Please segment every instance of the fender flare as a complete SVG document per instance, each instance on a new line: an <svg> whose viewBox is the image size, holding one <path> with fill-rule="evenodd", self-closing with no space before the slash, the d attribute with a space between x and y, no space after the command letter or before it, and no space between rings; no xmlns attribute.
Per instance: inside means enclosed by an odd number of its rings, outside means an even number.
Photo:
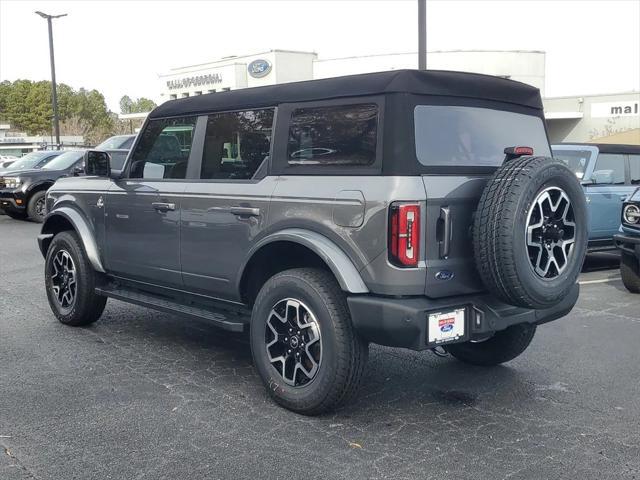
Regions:
<svg viewBox="0 0 640 480"><path fill-rule="evenodd" d="M319 233L308 230L296 228L289 228L269 235L262 239L252 247L242 267L238 282L238 288L248 265L253 257L266 245L279 241L287 241L299 244L308 248L318 255L328 266L336 278L342 290L351 293L368 293L369 290L356 267L343 250L327 237Z"/></svg>
<svg viewBox="0 0 640 480"><path fill-rule="evenodd" d="M43 224L38 240L41 246L41 252L46 258L46 250L43 246L48 244L55 234L50 231L51 219L55 217L63 217L71 224L79 236L89 261L95 270L101 273L105 273L100 256L99 250L93 232L84 216L76 210L67 206L57 208L48 214Z"/></svg>

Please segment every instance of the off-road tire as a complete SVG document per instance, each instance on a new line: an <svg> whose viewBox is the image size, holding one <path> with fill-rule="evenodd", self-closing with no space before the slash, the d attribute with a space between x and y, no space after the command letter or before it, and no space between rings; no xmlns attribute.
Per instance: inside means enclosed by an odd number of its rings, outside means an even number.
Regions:
<svg viewBox="0 0 640 480"><path fill-rule="evenodd" d="M640 261L634 256L625 252L623 252L621 256L620 270L623 283L627 290L628 290L632 293L640 294Z"/></svg>
<svg viewBox="0 0 640 480"><path fill-rule="evenodd" d="M45 286L49 304L53 313L62 324L73 326L85 326L97 321L105 308L107 297L96 295L94 290L96 285L97 275L89 261L82 245L75 232L65 231L55 235L50 244L47 252L45 264ZM53 290L53 282L52 278L53 268L52 264L55 256L61 249L69 254L75 267L77 283L75 301L69 308L63 308L58 301Z"/></svg>
<svg viewBox="0 0 640 480"><path fill-rule="evenodd" d="M27 205L27 214L29 219L37 223L43 223L45 215L38 213L38 206L39 202L44 202L46 195L46 190L42 190L34 193L30 198Z"/></svg>
<svg viewBox="0 0 640 480"><path fill-rule="evenodd" d="M561 302L575 285L586 254L587 238L587 213L585 196L577 177L563 162L547 157L521 157L505 163L491 178L483 191L474 220L473 231L473 242L476 267L485 286L493 294L507 303L521 307L539 309L550 308ZM564 271L552 279L543 278L536 273L530 262L526 240L527 214L539 194L549 187L561 188L569 198L573 208L575 226L575 243Z"/></svg>
<svg viewBox="0 0 640 480"><path fill-rule="evenodd" d="M512 326L504 330L497 332L491 337L484 341L476 343L468 342L446 346L447 351L454 357L459 360L466 363L479 366L493 366L507 362L514 359L524 352L532 341L536 331L536 325L526 323Z"/></svg>
<svg viewBox="0 0 640 480"><path fill-rule="evenodd" d="M13 219L20 220L26 220L28 216L26 213L18 212L6 211L5 209L4 213L8 216Z"/></svg>
<svg viewBox="0 0 640 480"><path fill-rule="evenodd" d="M368 357L368 344L358 336L352 324L345 295L332 275L324 270L309 268L300 268L283 271L270 278L261 289L254 304L251 322L251 349L255 366L270 396L280 405L295 412L306 415L316 415L335 409L349 401L359 389ZM265 332L268 315L277 303L287 298L298 299L310 307L318 322L321 334L322 359L314 378L306 384L299 386L292 386L284 382L282 377L270 362L266 347Z"/></svg>

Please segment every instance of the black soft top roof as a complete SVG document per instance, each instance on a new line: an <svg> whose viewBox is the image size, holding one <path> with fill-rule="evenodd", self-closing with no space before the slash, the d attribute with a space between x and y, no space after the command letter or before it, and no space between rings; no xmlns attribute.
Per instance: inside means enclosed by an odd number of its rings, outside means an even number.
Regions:
<svg viewBox="0 0 640 480"><path fill-rule="evenodd" d="M588 146L597 147L600 153L619 154L640 154L640 145L624 144L615 144L593 143L567 142L563 142L555 145L574 146L578 147L583 146Z"/></svg>
<svg viewBox="0 0 640 480"><path fill-rule="evenodd" d="M200 114L216 111L272 106L284 103L397 93L452 97L498 101L543 110L539 90L532 86L503 78L473 73L446 71L395 70L391 71L346 76L242 89L196 96L166 102L152 111L149 117L156 118Z"/></svg>

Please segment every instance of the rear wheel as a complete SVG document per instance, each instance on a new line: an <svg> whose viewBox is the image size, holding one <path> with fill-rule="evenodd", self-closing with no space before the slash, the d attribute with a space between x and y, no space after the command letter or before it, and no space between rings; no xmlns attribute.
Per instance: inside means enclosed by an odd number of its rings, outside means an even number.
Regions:
<svg viewBox="0 0 640 480"><path fill-rule="evenodd" d="M492 366L507 362L516 358L526 350L532 341L536 331L536 326L533 324L519 324L510 327L502 331L497 332L491 337L486 340L479 342L468 342L446 346L447 351L453 356L459 360L473 365L486 366Z"/></svg>
<svg viewBox="0 0 640 480"><path fill-rule="evenodd" d="M621 264L620 268L622 280L625 287L632 293L640 293L640 261L634 256L623 251L621 258Z"/></svg>
<svg viewBox="0 0 640 480"><path fill-rule="evenodd" d="M96 295L94 291L96 283L96 273L92 267L75 232L66 231L57 234L52 240L48 250L45 265L45 284L49 304L54 314L62 324L74 326L82 326L90 324L99 319L105 307L107 298L103 296Z"/></svg>
<svg viewBox="0 0 640 480"><path fill-rule="evenodd" d="M46 191L42 190L34 193L31 197L28 202L27 209L27 213L30 219L38 223L42 223L46 214Z"/></svg>
<svg viewBox="0 0 640 480"><path fill-rule="evenodd" d="M344 293L330 273L317 269L304 268L284 271L269 279L260 291L254 305L251 323L251 347L255 366L268 392L275 401L286 408L305 415L315 415L334 409L350 400L359 388L367 358L368 346L356 333L352 325Z"/></svg>

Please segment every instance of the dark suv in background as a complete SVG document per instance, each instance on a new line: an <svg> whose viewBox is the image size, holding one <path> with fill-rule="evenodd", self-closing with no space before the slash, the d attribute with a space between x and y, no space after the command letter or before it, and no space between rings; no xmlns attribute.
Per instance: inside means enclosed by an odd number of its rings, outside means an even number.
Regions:
<svg viewBox="0 0 640 480"><path fill-rule="evenodd" d="M78 327L98 320L109 297L190 318L198 318L232 331L249 330L254 364L269 394L281 405L304 414L318 414L343 404L356 392L363 377L369 342L418 350L440 349L471 365L497 365L517 357L529 346L539 325L567 315L578 299L579 287L576 281L584 258L587 239L586 203L578 178L562 161L552 159L538 89L510 80L468 73L401 70L215 93L167 102L150 113L122 169L111 169L109 155L95 150L86 153L87 177L59 179L46 196L48 214L38 240L45 261L45 285L51 309L60 322Z"/></svg>
<svg viewBox="0 0 640 480"><path fill-rule="evenodd" d="M84 173L84 150L70 150L46 153L56 153L46 163L38 168L22 169L5 173L0 178L0 206L8 216L18 219L30 219L37 222L42 222L45 215L45 199L46 191L54 184L57 179L67 176L76 176Z"/></svg>

